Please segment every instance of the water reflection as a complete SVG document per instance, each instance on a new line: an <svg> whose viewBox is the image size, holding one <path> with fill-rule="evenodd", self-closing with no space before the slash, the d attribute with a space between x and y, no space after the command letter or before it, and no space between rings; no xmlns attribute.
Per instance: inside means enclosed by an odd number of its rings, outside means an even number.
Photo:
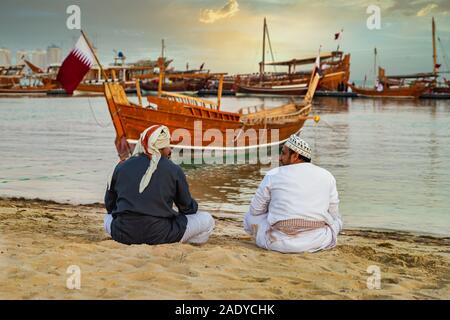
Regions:
<svg viewBox="0 0 450 320"><path fill-rule="evenodd" d="M341 210L346 226L378 227L449 234L450 226L450 196L450 108L448 102L432 100L338 99L327 97L316 97L312 113L321 115L322 121L316 124L312 121L306 122L302 135L312 145L314 162L332 172L336 177L341 200ZM102 202L107 177L117 160L114 144L114 130L103 98L51 99L0 99L0 195L34 197L79 203ZM245 212L254 193L268 167L257 165L207 165L185 168L193 195L198 199L202 208L239 216ZM223 99L223 110L235 111L244 106L263 104L269 107L287 103L290 99L270 98L241 98L227 97Z"/></svg>
<svg viewBox="0 0 450 320"><path fill-rule="evenodd" d="M350 98L344 98L322 97L316 97L314 100L313 109L313 113L318 111L322 113L331 114L348 112L351 100Z"/></svg>
<svg viewBox="0 0 450 320"><path fill-rule="evenodd" d="M193 196L198 200L201 206L206 209L237 214L241 215L246 210L255 190L264 176L264 172L268 170L269 166L253 165L205 165L207 166L189 167L185 167L185 171L188 177Z"/></svg>

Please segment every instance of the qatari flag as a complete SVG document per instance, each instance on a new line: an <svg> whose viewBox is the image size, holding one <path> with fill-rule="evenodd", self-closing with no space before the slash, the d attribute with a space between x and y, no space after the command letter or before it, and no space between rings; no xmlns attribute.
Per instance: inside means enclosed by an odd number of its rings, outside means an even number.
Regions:
<svg viewBox="0 0 450 320"><path fill-rule="evenodd" d="M95 59L91 50L84 37L80 36L75 46L66 58L58 72L57 79L61 84L65 90L68 94L72 94L73 92L78 86L86 74L91 68L94 64Z"/></svg>

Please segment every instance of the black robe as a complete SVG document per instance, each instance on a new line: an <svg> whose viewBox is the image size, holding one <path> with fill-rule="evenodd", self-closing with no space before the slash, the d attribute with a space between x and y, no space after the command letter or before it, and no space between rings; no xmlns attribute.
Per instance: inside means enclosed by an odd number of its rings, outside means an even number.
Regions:
<svg viewBox="0 0 450 320"><path fill-rule="evenodd" d="M199 205L191 196L185 175L180 167L165 157L161 158L149 184L142 194L138 193L140 182L149 165L150 159L145 154L130 158L117 165L114 171L110 186L105 195L105 206L108 213L113 215L113 221L111 227L111 235L114 240L126 244L158 244L179 242L183 236L186 229L187 221L186 215L196 213ZM179 210L173 210L173 203Z"/></svg>

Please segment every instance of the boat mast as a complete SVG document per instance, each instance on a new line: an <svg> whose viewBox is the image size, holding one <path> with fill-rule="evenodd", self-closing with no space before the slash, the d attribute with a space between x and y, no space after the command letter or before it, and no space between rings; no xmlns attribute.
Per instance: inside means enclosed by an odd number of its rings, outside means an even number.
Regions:
<svg viewBox="0 0 450 320"><path fill-rule="evenodd" d="M103 75L105 79L104 88L104 92L107 99L108 108L116 131L116 138L115 142L118 153L121 160L125 160L132 153L129 145L126 139L126 132L119 115L120 110L117 106L113 98L113 94L112 90L110 86L114 86L114 84L109 84L107 80L108 79L105 71L101 63L94 50L93 46L86 35L83 30L80 30L91 52L95 59L100 70L100 74L104 74Z"/></svg>
<svg viewBox="0 0 450 320"><path fill-rule="evenodd" d="M163 57L160 57L158 60L159 73L158 90L158 98L160 98L162 96L162 92L163 84L165 80L165 62Z"/></svg>
<svg viewBox="0 0 450 320"><path fill-rule="evenodd" d="M223 88L224 75L222 73L219 77L218 93L217 96L217 110L220 111Z"/></svg>
<svg viewBox="0 0 450 320"><path fill-rule="evenodd" d="M160 98L162 94L163 83L165 82L165 57L164 59L165 51L165 44L164 39L162 39L161 56L158 60L159 73L158 90L158 95L156 95Z"/></svg>
<svg viewBox="0 0 450 320"><path fill-rule="evenodd" d="M377 49L375 46L374 53L374 86L376 86L377 78Z"/></svg>
<svg viewBox="0 0 450 320"><path fill-rule="evenodd" d="M260 82L262 82L264 77L265 67L265 49L266 31L267 29L266 18L264 18L263 33L263 40L262 57L262 61L260 64Z"/></svg>
<svg viewBox="0 0 450 320"><path fill-rule="evenodd" d="M436 38L436 29L435 20L433 16L432 21L432 34L433 52L433 72L436 77L438 72L437 63L437 57Z"/></svg>

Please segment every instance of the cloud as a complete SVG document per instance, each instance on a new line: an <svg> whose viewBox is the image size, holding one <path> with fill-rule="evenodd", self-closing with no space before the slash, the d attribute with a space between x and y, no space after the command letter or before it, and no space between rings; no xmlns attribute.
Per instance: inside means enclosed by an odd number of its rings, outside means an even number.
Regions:
<svg viewBox="0 0 450 320"><path fill-rule="evenodd" d="M450 11L450 1L446 0L436 0L432 1L426 0L392 0L392 5L386 9L390 12L399 12L406 16L426 17L431 14L438 15L447 15Z"/></svg>
<svg viewBox="0 0 450 320"><path fill-rule="evenodd" d="M433 3L431 4L429 4L418 11L416 15L419 17L427 16L428 14L436 8L438 7L438 5Z"/></svg>
<svg viewBox="0 0 450 320"><path fill-rule="evenodd" d="M239 5L237 1L238 0L228 0L228 3L221 8L217 10L211 9L205 9L201 11L200 18L200 22L205 23L213 23L218 20L234 16L239 10Z"/></svg>

